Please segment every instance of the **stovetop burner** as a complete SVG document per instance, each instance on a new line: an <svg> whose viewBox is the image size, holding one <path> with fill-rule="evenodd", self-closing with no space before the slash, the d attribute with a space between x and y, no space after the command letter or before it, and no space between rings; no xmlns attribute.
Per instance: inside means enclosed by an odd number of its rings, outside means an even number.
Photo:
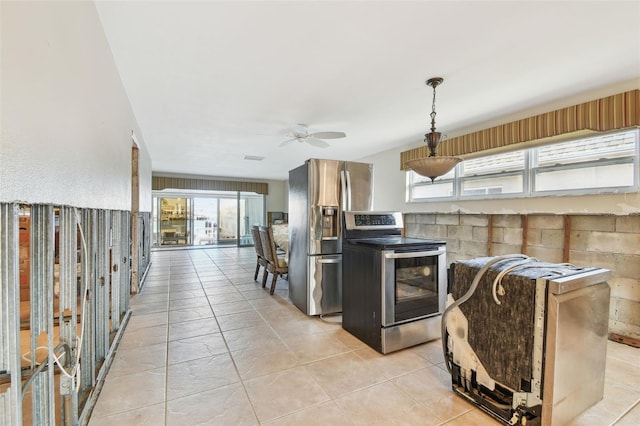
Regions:
<svg viewBox="0 0 640 426"><path fill-rule="evenodd" d="M410 246L428 246L430 247L443 245L447 243L442 240L425 239L399 236L384 236L380 237L359 238L349 239L349 242L352 244L373 246L383 248L402 248Z"/></svg>
<svg viewBox="0 0 640 426"><path fill-rule="evenodd" d="M347 243L385 249L405 248L409 247L419 250L445 245L446 241L440 240L406 237L402 236L403 225L402 214L398 212L380 211L365 212L359 211L345 211L344 216L345 230L344 228L343 239Z"/></svg>

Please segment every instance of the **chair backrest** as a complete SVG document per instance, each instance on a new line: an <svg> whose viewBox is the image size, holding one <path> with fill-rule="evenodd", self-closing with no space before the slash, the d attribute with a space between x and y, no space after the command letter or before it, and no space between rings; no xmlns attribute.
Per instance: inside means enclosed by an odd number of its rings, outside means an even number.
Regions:
<svg viewBox="0 0 640 426"><path fill-rule="evenodd" d="M276 266L278 265L277 254L275 244L273 237L271 228L262 226L259 226L259 233L265 258L270 262Z"/></svg>
<svg viewBox="0 0 640 426"><path fill-rule="evenodd" d="M255 250L257 255L264 258L265 256L264 252L259 231L259 226L252 226L251 229Z"/></svg>

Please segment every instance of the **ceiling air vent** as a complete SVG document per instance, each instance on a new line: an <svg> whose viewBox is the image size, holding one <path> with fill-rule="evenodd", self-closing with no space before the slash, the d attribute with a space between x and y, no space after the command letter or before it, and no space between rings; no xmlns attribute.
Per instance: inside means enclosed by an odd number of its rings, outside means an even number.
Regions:
<svg viewBox="0 0 640 426"><path fill-rule="evenodd" d="M245 155L244 158L245 160L260 161L264 160L265 157L259 156Z"/></svg>

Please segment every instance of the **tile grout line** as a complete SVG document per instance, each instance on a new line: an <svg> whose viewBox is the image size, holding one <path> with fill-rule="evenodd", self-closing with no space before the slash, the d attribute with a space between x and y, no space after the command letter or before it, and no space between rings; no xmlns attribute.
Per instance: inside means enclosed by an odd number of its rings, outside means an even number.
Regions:
<svg viewBox="0 0 640 426"><path fill-rule="evenodd" d="M313 375L311 376L314 381L323 391L327 396L328 399L325 401L310 405L310 406L268 420L269 422L274 420L288 416L304 410L310 407L317 406L331 401L334 405L337 398L333 398L324 391ZM220 329L221 335L225 341L227 352L230 356L234 365L234 367L241 383L245 389L245 394L252 407L255 416L259 423L262 424L258 418L255 409L251 400L248 396L245 385L245 380L241 377L233 359L230 349L226 343L226 339L224 339L224 335ZM168 383L168 355L165 363L166 367L165 384L165 424L169 423L168 422L167 413L168 415L168 407L167 403L168 389L167 385ZM280 335L271 325L255 306L252 306L253 311L257 313L269 326L272 331L282 340L282 338ZM357 348L349 348L349 350L339 354L334 354L325 358L329 358L347 353L355 353L357 350ZM168 290L169 294L168 295L170 300L171 294L171 290L174 286L175 283L173 279L169 280ZM208 299L207 301L216 321L219 329L220 327L217 317L213 311L213 308ZM196 274L199 277L199 274L195 263L192 257L190 260ZM374 386L374 384L367 386L354 390L348 393L354 392ZM307 366L310 364L320 360L316 360L295 366ZM167 302L168 311L168 315L170 315L170 308L171 304L169 299ZM393 381L393 378L387 378L382 382L376 384ZM169 276L172 278L173 274L172 272L174 268L170 268L169 272ZM236 286L231 278L228 278L228 280L235 288ZM201 278L199 278L200 287L204 289ZM220 268L214 260L212 261L216 268ZM340 406L336 406L340 411L344 413L344 412ZM285 347L290 350L289 346L285 342ZM409 395L410 399L415 401L414 398ZM432 365L437 365L428 360ZM169 340L167 335L167 342ZM356 354L358 357L360 356ZM169 327L169 321L168 324Z"/></svg>
<svg viewBox="0 0 640 426"><path fill-rule="evenodd" d="M312 406L316 406L324 403L331 402L335 404L336 399L327 394L317 381L313 375L310 375L314 381L323 391L327 395L328 400L312 405ZM312 361L302 364L295 366L297 367L301 366L305 367L314 362L340 355L347 353L355 353L357 349L349 349L348 351L339 354L335 354L319 360ZM255 307L253 307L254 311L265 321L274 332L281 340L289 350L291 350L282 339L280 335L262 315ZM233 361L233 357L231 356L231 352L227 345L227 351L230 355L239 378L244 387L244 379L240 375L235 365L235 361ZM268 420L271 421L290 415L303 410L310 407L307 407L302 409L294 411L294 412L283 415L273 419ZM375 385L374 384L346 393L350 393L362 390L363 389L369 388ZM191 262L194 268L195 273L199 276L196 265L191 258ZM165 377L165 383L169 382L168 381L168 356L166 363L167 367L167 373ZM391 382L393 379L387 378L382 382L376 384L387 382ZM210 303L209 304L211 310L212 308L212 313L214 313L214 317L217 322L217 318ZM170 281L169 290L169 297L171 290L171 283ZM235 286L232 281L229 277L228 279L235 288ZM169 388L165 388L165 396L167 393ZM201 280L199 278L202 289L203 288ZM213 261L213 262L219 269L219 266ZM343 412L341 408L337 406L340 411ZM410 399L416 401L409 395ZM170 301L168 301L169 305L170 307ZM251 402L250 398L247 399ZM223 337L222 330L221 332ZM290 368L286 370L290 370ZM219 328L219 322L218 325ZM253 409L253 403L252 406ZM255 415L255 409L254 412ZM291 367L294 368L296 367ZM246 388L245 391L246 393ZM256 417L257 419L257 414Z"/></svg>
<svg viewBox="0 0 640 426"><path fill-rule="evenodd" d="M226 338L221 328L217 317L208 296L204 290L204 287L202 281L193 261L191 254L188 255L194 267L196 275L197 275L202 289L205 294L207 301L217 325L222 339L227 350L227 354L231 360L233 366L246 397L249 402L252 411L258 424L261 423L256 411L255 407L249 395L235 360L232 355ZM210 260L217 268L221 270L224 276L233 284L233 283L216 263L214 259L205 251Z"/></svg>
<svg viewBox="0 0 640 426"><path fill-rule="evenodd" d="M233 360L230 349L226 343L226 339L224 339L224 334L220 330L222 336L225 341L225 344L227 348L227 352L230 356L234 365L234 367L241 383L245 389L245 393L247 397L249 402L251 403L254 414L259 423L262 424L259 420L255 411L253 404L248 396L244 382L244 379L240 375L234 360ZM287 344L283 342L280 335L262 315L255 306L252 306L254 311L265 321L270 328L280 339L285 345L285 347L291 350ZM323 403L331 402L336 405L336 399L327 394L317 381L313 375L310 376L314 381L323 391L327 396L328 400L309 406L317 406ZM291 413L288 413L273 419L268 419L271 421L285 417L299 412L310 407L306 407L303 409L297 410ZM345 353L351 353L349 352L355 353L357 350L352 348L345 352L326 357L326 358L330 358L334 356L341 355ZM209 304L210 309L211 309L218 326L220 329L220 325L217 321L217 316L215 316L215 312L213 312L213 308L209 300L207 300ZM367 386L363 387L348 393L359 391L363 389L369 388L375 385L374 384ZM302 364L295 367L301 366L305 367L314 362L318 361L320 360L312 361ZM191 262L197 275L199 276L196 265L191 258ZM387 378L382 382L376 384L387 382L392 382L392 378ZM408 394L410 400L416 403L415 399ZM233 281L229 277L228 279L235 288ZM202 282L199 277L201 288L205 289L203 288ZM344 413L341 408L337 406L340 411ZM219 268L219 266L212 260L215 265ZM436 365L428 360L432 365ZM449 421L453 419L449 419ZM445 424L446 423L440 423Z"/></svg>
<svg viewBox="0 0 640 426"><path fill-rule="evenodd" d="M170 330L170 319L171 301L170 299L172 282L171 275L171 256L169 256L169 264L167 294L167 310L166 315L167 319L166 334L166 346L165 365L164 388L164 426L167 426L168 416L168 403L167 399L168 395L168 381L169 359L169 347L170 339L169 334Z"/></svg>
<svg viewBox="0 0 640 426"><path fill-rule="evenodd" d="M335 398L329 395L313 375L307 370L307 366L313 363L349 353L353 353L357 356L355 349L349 348L347 346L347 351L327 356L316 360L298 364L294 366L277 372L279 374L283 372L292 370L301 366L307 372L313 381L328 398L326 401L319 402L272 419L267 420L271 422L305 410L311 407L315 407L330 402L334 404L340 412L346 414L339 405L335 402ZM293 350L273 327L269 321L254 307L255 312L261 317L284 345L287 350L293 352ZM343 394L345 395L374 386L372 385ZM269 373L258 377L266 376L273 373ZM350 424L354 424L350 419ZM390 378L385 380L390 381ZM243 382L245 381L241 378Z"/></svg>
<svg viewBox="0 0 640 426"><path fill-rule="evenodd" d="M640 399L639 399L626 410L612 422L612 425L614 425L623 420L625 416L631 412L634 408L639 407L640 407Z"/></svg>
<svg viewBox="0 0 640 426"><path fill-rule="evenodd" d="M317 386L321 389L323 393L327 396L328 400L312 405L312 406L316 406L328 402L333 402L333 398L327 394L325 390L320 385L317 381L316 378L311 375L306 368L306 365L310 364L311 362L298 364L297 362L295 366L276 372L276 373L280 374L284 372L292 370L299 367L303 367ZM249 302L253 309L260 317L266 324L269 328L278 338L287 350L293 352L289 346L279 333L275 330L271 324L262 314L255 306L251 305L250 301L245 298L245 300ZM229 349L229 354L233 362L239 377L248 399L251 404L259 424L264 424L258 417L256 412L252 401L248 394L245 384L245 379L242 377L237 369L236 365L230 350ZM287 416L303 410L310 407L306 407L299 410L279 416L273 419L269 419L268 422L270 422ZM259 376L250 378L249 380L269 375L275 373L269 373ZM227 278L232 282L232 285L236 286L230 278ZM338 408L342 413L342 409ZM263 269L263 275L265 272ZM248 273L252 273L249 270ZM268 291L268 287L266 290ZM277 281L276 284L277 287Z"/></svg>

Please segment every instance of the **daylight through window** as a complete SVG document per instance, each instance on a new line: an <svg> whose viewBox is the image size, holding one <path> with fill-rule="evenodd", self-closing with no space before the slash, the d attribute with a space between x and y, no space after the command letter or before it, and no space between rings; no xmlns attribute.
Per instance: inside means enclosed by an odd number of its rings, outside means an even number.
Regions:
<svg viewBox="0 0 640 426"><path fill-rule="evenodd" d="M436 199L466 199L520 197L532 197L548 195L563 195L630 192L638 190L638 149L639 129L633 129L586 137L566 142L481 157L463 161L455 169L431 183L430 179L421 176L412 171L407 172L408 194L408 201L416 202Z"/></svg>

